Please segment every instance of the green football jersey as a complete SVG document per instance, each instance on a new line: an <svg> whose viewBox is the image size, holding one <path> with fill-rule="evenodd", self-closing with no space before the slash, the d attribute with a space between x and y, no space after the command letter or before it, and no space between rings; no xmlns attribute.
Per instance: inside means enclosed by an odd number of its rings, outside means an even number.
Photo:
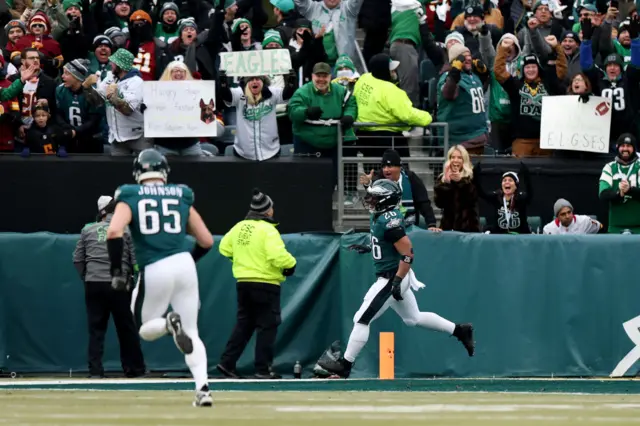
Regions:
<svg viewBox="0 0 640 426"><path fill-rule="evenodd" d="M405 227L403 215L399 209L393 210L379 214L372 214L370 219L372 256L374 261L375 270L376 274L380 274L397 271L399 262L402 257L397 251L394 245L395 241L389 241L388 232L398 228L404 231Z"/></svg>
<svg viewBox="0 0 640 426"><path fill-rule="evenodd" d="M79 128L89 120L91 114L96 114L100 111L95 107L87 102L86 96L82 90L77 93L75 93L61 84L56 89L56 103L58 111L62 116L67 124L71 125L75 128Z"/></svg>
<svg viewBox="0 0 640 426"><path fill-rule="evenodd" d="M454 145L480 136L488 131L487 124L487 116L485 112L485 108L483 86L478 76L464 72L461 73L461 78L458 84L458 95L453 101L445 99L442 94L442 90L449 72L444 72L440 78L437 93L438 97L437 101L438 107L438 121L449 123L449 140L450 144Z"/></svg>
<svg viewBox="0 0 640 426"><path fill-rule="evenodd" d="M631 165L623 165L614 161L605 165L600 176L599 188L599 192L611 188L617 192L619 189L619 183L625 179L629 182L630 187L637 188L640 186L640 160L636 160ZM626 195L622 203L611 203L609 209L609 227L618 228L630 228L640 226L640 199L636 199Z"/></svg>
<svg viewBox="0 0 640 426"><path fill-rule="evenodd" d="M125 202L132 210L132 219L129 225L138 263L140 268L175 254L188 251L185 239L190 208L194 201L194 193L187 185L142 185L131 184L121 186L116 192L115 200Z"/></svg>

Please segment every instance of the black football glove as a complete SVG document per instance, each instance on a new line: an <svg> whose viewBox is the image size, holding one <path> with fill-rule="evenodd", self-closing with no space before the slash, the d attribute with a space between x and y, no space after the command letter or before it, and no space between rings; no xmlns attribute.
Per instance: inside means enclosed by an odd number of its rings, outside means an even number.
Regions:
<svg viewBox="0 0 640 426"><path fill-rule="evenodd" d="M481 59L473 59L472 62L473 66L477 73L484 74L488 73L488 69L487 67Z"/></svg>
<svg viewBox="0 0 640 426"><path fill-rule="evenodd" d="M583 40L590 40L593 34L593 26L590 18L585 18L580 21L580 22L583 35Z"/></svg>
<svg viewBox="0 0 640 426"><path fill-rule="evenodd" d="M116 270L112 278L111 285L114 290L119 291L127 291L129 288L129 284L130 280L120 270Z"/></svg>
<svg viewBox="0 0 640 426"><path fill-rule="evenodd" d="M630 18L630 23L628 29L629 33L629 37L633 40L637 38L640 33L640 20L637 15L634 16Z"/></svg>
<svg viewBox="0 0 640 426"><path fill-rule="evenodd" d="M342 117L341 116L340 121L341 125L346 129L350 128L353 124L354 123L354 119L352 116L346 115Z"/></svg>
<svg viewBox="0 0 640 426"><path fill-rule="evenodd" d="M590 96L590 94L588 93L584 93L579 95L579 102L585 103L585 104L589 102Z"/></svg>
<svg viewBox="0 0 640 426"><path fill-rule="evenodd" d="M449 72L448 75L456 84L460 81L461 77L461 72L460 70L456 68L452 68Z"/></svg>
<svg viewBox="0 0 640 426"><path fill-rule="evenodd" d="M228 88L228 78L225 71L220 70L218 74L218 80L221 88L225 89Z"/></svg>
<svg viewBox="0 0 640 426"><path fill-rule="evenodd" d="M392 279L392 283L391 294L396 301L402 301L403 299L401 295L401 283L403 279L396 275Z"/></svg>
<svg viewBox="0 0 640 426"><path fill-rule="evenodd" d="M370 245L365 245L353 244L348 247L349 250L355 251L360 254L370 253L372 249Z"/></svg>
<svg viewBox="0 0 640 426"><path fill-rule="evenodd" d="M320 107L314 107L316 106L312 107L308 107L306 110L306 114L308 119L312 120L316 120L320 119L321 115L322 115L323 111Z"/></svg>

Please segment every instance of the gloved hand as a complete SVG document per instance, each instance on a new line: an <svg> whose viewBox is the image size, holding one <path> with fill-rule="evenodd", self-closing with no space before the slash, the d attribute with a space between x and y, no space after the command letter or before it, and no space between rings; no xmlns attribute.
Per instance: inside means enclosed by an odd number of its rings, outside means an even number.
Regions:
<svg viewBox="0 0 640 426"><path fill-rule="evenodd" d="M288 268L283 270L282 274L287 277L291 276L294 274L296 267L296 265L295 264L292 268Z"/></svg>
<svg viewBox="0 0 640 426"><path fill-rule="evenodd" d="M402 278L401 278L397 275L393 277L392 282L391 294L393 298L397 301L402 301L403 299L401 295L401 286Z"/></svg>
<svg viewBox="0 0 640 426"><path fill-rule="evenodd" d="M218 80L221 88L228 88L228 78L225 71L220 70L218 74Z"/></svg>
<svg viewBox="0 0 640 426"><path fill-rule="evenodd" d="M292 68L288 74L284 76L286 84L289 87L296 88L298 83L298 75L295 71Z"/></svg>
<svg viewBox="0 0 640 426"><path fill-rule="evenodd" d="M352 126L354 122L354 118L352 116L346 115L342 117L341 116L340 121L341 125L346 129L351 127Z"/></svg>
<svg viewBox="0 0 640 426"><path fill-rule="evenodd" d="M448 76L449 77L453 79L453 80L456 84L460 81L461 77L461 72L460 70L456 68L453 68L449 71Z"/></svg>
<svg viewBox="0 0 640 426"><path fill-rule="evenodd" d="M28 158L30 155L30 149L28 147L24 147L20 154L20 156L24 158Z"/></svg>
<svg viewBox="0 0 640 426"><path fill-rule="evenodd" d="M590 40L593 34L593 26L590 18L585 18L580 21L583 35L583 40Z"/></svg>
<svg viewBox="0 0 640 426"><path fill-rule="evenodd" d="M590 94L588 93L584 93L579 95L579 102L585 103L585 104L589 102L590 96Z"/></svg>
<svg viewBox="0 0 640 426"><path fill-rule="evenodd" d="M312 120L316 120L320 119L321 115L322 115L323 111L320 107L308 107L306 110L306 114L308 119Z"/></svg>
<svg viewBox="0 0 640 426"><path fill-rule="evenodd" d="M63 146L59 146L57 151L56 155L61 158L65 158L69 156L68 155L65 147Z"/></svg>
<svg viewBox="0 0 640 426"><path fill-rule="evenodd" d="M487 73L488 71L487 67L481 59L473 59L472 62L474 68L478 73L483 74Z"/></svg>
<svg viewBox="0 0 640 426"><path fill-rule="evenodd" d="M239 51L243 51L244 49L240 38L250 30L247 26L244 30L237 29L232 35L231 37L231 41L232 49L234 52Z"/></svg>
<svg viewBox="0 0 640 426"><path fill-rule="evenodd" d="M462 54L460 55L459 55L451 61L451 64L450 64L453 69L457 69L458 71L462 71L463 69L464 64L465 60L465 56Z"/></svg>
<svg viewBox="0 0 640 426"><path fill-rule="evenodd" d="M629 33L629 37L633 40L637 38L640 33L640 20L636 14L635 16L634 16L630 18Z"/></svg>
<svg viewBox="0 0 640 426"><path fill-rule="evenodd" d="M111 285L114 290L119 291L127 291L129 286L129 281L128 277L124 275L121 271L115 271L115 275L112 278Z"/></svg>
<svg viewBox="0 0 640 426"><path fill-rule="evenodd" d="M348 247L349 250L355 251L360 254L370 253L372 249L371 246L367 245L353 244Z"/></svg>
<svg viewBox="0 0 640 426"><path fill-rule="evenodd" d="M479 27L480 33L481 35L485 35L489 34L489 27L487 24L483 23L479 24L480 28ZM486 1L485 4L490 3L492 2L489 0L490 1Z"/></svg>

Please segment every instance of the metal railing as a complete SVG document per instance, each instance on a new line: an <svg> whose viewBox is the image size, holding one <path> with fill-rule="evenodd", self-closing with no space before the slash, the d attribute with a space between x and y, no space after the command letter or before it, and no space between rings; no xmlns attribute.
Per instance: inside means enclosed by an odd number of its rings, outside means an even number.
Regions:
<svg viewBox="0 0 640 426"><path fill-rule="evenodd" d="M364 209L350 208L348 214L345 210L345 194L349 194L354 206L359 200L358 194L360 167L368 175L370 168L379 168L383 152L387 149L395 149L400 153L403 163L408 164L415 172L422 167L421 171L433 174L435 180L441 172L449 146L449 131L447 123L433 123L423 129L419 127L420 133L413 132L408 134L393 136L389 133L390 145L379 145L380 138L372 144L366 144L366 140L372 137L358 131L358 139L356 144L352 145L345 143L341 126L338 121L337 171L338 175L337 184L337 219L336 228L343 229L346 220L365 220L369 218L368 212ZM358 129L376 127L383 127L387 129L397 128L399 134L401 130L411 127L404 124L354 123L353 128Z"/></svg>

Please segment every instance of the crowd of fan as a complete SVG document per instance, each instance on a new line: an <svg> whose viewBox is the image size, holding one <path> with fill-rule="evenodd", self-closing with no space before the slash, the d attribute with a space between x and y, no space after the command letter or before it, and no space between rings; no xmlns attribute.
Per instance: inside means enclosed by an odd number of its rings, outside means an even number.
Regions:
<svg viewBox="0 0 640 426"><path fill-rule="evenodd" d="M611 151L615 152L615 142L622 134L637 134L640 51L640 22L634 5L626 4L624 16L616 0L576 1L482 0L422 2L418 0L271 0L269 11L260 0L183 0L172 2L141 0L11 0L1 0L0 11L2 54L0 61L0 152L59 154L109 152L113 155L128 155L154 145L165 154L208 155L225 152L225 140L196 138L144 138L143 81L200 79L215 81L217 97L215 109L220 135L225 135L224 122L236 126L232 154L251 160L269 160L292 146L295 153L336 158L337 126L326 125L340 122L345 143L352 143L366 157L379 157L392 139L401 156L409 156L406 131L419 132L433 121L448 123L450 145L462 144L470 154L484 154L487 147L518 156L549 156L551 151L540 149L540 121L543 96L575 94L585 103L592 94L612 99ZM285 48L291 53L292 71L286 75L229 78L219 70L219 52ZM366 32L362 53L355 42L357 26ZM355 121L380 123L376 127L353 130ZM406 123L408 127L393 127L391 123Z"/></svg>

